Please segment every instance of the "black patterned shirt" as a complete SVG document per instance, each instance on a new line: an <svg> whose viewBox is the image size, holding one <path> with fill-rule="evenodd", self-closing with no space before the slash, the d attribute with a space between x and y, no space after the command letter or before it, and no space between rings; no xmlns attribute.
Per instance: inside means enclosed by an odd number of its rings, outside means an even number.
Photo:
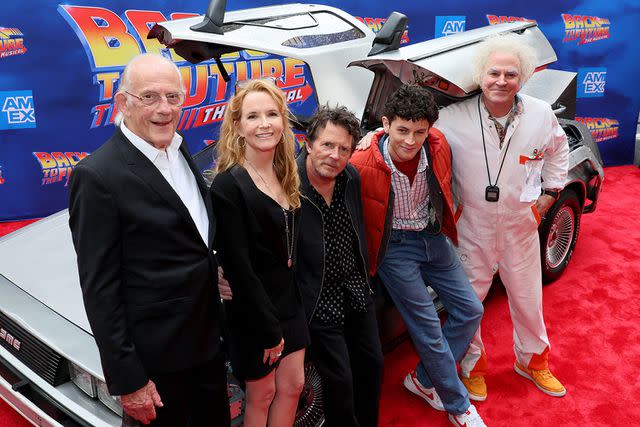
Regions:
<svg viewBox="0 0 640 427"><path fill-rule="evenodd" d="M324 226L325 262L324 280L315 315L317 319L328 325L344 326L345 309L349 308L353 310L362 312L366 311L366 295L368 288L364 271L357 259L360 255L358 239L345 203L346 176L344 170L336 179L331 205L327 205L323 197L312 187L312 200L322 211Z"/></svg>

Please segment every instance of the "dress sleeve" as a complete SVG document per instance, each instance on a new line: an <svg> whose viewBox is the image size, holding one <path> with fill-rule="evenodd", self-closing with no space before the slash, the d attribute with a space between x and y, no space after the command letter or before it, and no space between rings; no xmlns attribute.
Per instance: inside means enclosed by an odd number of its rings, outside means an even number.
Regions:
<svg viewBox="0 0 640 427"><path fill-rule="evenodd" d="M250 323L250 327L260 331L257 335L262 348L272 348L279 344L282 337L282 333L276 309L268 296L260 279L254 271L250 248L254 243L248 229L249 225L248 214L250 207L245 204L239 188L230 174L224 172L215 178L211 190L213 208L217 224L216 244L225 274L228 280L233 293L233 304L247 315L243 317Z"/></svg>

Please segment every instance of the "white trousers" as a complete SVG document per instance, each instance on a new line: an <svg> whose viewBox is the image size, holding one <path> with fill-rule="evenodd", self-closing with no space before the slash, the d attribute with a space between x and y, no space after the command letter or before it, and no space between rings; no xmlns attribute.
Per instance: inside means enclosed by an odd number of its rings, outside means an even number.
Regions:
<svg viewBox="0 0 640 427"><path fill-rule="evenodd" d="M537 369L544 369L548 367L547 359L549 342L543 317L542 300L542 284L539 237L537 231L538 222L530 206L514 212L496 204L494 212L488 213L486 209L482 209L465 206L458 222L459 252L461 262L479 299L483 301L489 291L496 268L506 289L513 328L514 351L518 361L522 366ZM472 374L485 375L487 367L486 355L479 327L461 363L462 375L468 377Z"/></svg>

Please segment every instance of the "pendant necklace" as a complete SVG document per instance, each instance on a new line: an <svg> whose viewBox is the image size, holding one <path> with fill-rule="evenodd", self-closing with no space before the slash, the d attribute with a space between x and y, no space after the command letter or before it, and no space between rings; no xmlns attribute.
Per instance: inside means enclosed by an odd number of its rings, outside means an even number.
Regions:
<svg viewBox="0 0 640 427"><path fill-rule="evenodd" d="M287 210L281 205L277 201L276 193L272 190L265 180L255 167L249 160L245 158L245 160L253 170L258 176L265 186L269 192L273 196L273 200L279 205L283 213L285 226L285 238L287 254L288 258L287 265L290 269L293 264L292 257L293 253L295 225L295 211L291 211L291 234L289 228L289 222L288 217Z"/></svg>

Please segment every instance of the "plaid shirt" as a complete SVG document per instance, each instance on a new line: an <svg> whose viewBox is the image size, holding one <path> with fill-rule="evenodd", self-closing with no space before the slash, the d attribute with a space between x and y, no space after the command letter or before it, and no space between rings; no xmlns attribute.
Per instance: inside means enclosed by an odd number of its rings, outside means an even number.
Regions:
<svg viewBox="0 0 640 427"><path fill-rule="evenodd" d="M418 164L417 172L412 186L407 177L396 168L389 153L389 138L385 134L383 144L383 156L386 163L389 167L391 171L391 182L395 197L393 209L393 229L403 230L418 231L434 228L437 221L436 213L430 202L429 190L426 171L428 167L428 162L424 147L420 149L420 160Z"/></svg>

